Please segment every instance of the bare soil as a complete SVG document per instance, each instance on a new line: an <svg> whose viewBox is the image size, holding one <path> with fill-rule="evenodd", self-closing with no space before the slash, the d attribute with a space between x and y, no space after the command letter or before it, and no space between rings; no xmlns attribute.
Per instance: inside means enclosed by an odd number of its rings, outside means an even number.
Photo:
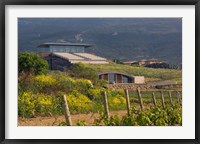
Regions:
<svg viewBox="0 0 200 144"><path fill-rule="evenodd" d="M61 122L65 121L65 119L64 114L63 116L59 116L45 117L26 118L23 118L19 117L18 120L18 126L58 126ZM78 120L83 120L85 121L87 125L91 125L92 126L95 119L100 117L98 113L90 113L88 114L79 114L71 115L72 123L74 125L76 125ZM127 114L127 112L126 110L122 110L120 111L114 111L110 112L110 115L117 115L121 117Z"/></svg>

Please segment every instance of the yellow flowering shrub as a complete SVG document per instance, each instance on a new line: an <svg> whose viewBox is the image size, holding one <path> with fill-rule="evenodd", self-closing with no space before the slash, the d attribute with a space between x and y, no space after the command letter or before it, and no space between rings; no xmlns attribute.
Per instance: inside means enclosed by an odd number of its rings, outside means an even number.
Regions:
<svg viewBox="0 0 200 144"><path fill-rule="evenodd" d="M116 89L116 90L120 95L124 96L125 94L125 93L124 89Z"/></svg>
<svg viewBox="0 0 200 144"><path fill-rule="evenodd" d="M112 99L112 103L115 105L117 105L121 104L121 100L118 98L116 97Z"/></svg>
<svg viewBox="0 0 200 144"><path fill-rule="evenodd" d="M52 78L51 76L43 75L39 75L35 77L35 81L41 84L42 85L51 85L55 84L56 80L57 79Z"/></svg>
<svg viewBox="0 0 200 144"><path fill-rule="evenodd" d="M99 89L96 88L92 88L94 89L90 89L88 90L88 94L89 98L95 101L100 102L102 101L102 92L105 90L102 88L97 88Z"/></svg>
<svg viewBox="0 0 200 144"><path fill-rule="evenodd" d="M74 90L80 91L79 92L84 94L87 95L88 94L88 90L93 87L93 86L90 80L84 79L77 79L74 86Z"/></svg>
<svg viewBox="0 0 200 144"><path fill-rule="evenodd" d="M62 100L60 97L48 95L42 94L34 94L30 92L25 92L21 95L19 95L18 100L18 115L22 117L31 117L35 115L60 114L62 114L63 113Z"/></svg>
<svg viewBox="0 0 200 144"><path fill-rule="evenodd" d="M35 106L36 112L43 115L56 114L61 114L63 113L62 100L60 97L50 95L38 94L36 96L36 101Z"/></svg>
<svg viewBox="0 0 200 144"><path fill-rule="evenodd" d="M107 90L108 103L109 105L110 110L118 110L125 109L126 107L126 98L125 100L123 93L122 95L122 91L115 91Z"/></svg>
<svg viewBox="0 0 200 144"><path fill-rule="evenodd" d="M41 96L37 98L37 100L38 104L42 105L46 105L47 106L52 104L52 96Z"/></svg>
<svg viewBox="0 0 200 144"><path fill-rule="evenodd" d="M18 96L18 115L24 117L32 117L34 115L35 109L35 101L36 101L34 97L32 97L32 93L30 92L26 92L22 93L22 94Z"/></svg>
<svg viewBox="0 0 200 144"><path fill-rule="evenodd" d="M84 79L77 79L76 82L77 84L86 86L90 88L93 87L92 82L90 80Z"/></svg>
<svg viewBox="0 0 200 144"><path fill-rule="evenodd" d="M93 85L91 81L86 79L74 79L66 75L57 74L55 75L39 75L35 77L35 86L38 91L37 92L50 94L54 93L54 94L58 91L62 91L66 93L69 93L73 91L74 90L76 90L86 95L89 93L87 93L88 89L89 89L93 87Z"/></svg>
<svg viewBox="0 0 200 144"><path fill-rule="evenodd" d="M41 93L48 93L53 92L57 89L54 88L57 86L56 79L53 78L53 77L46 75L39 75L35 77L35 86L37 90Z"/></svg>
<svg viewBox="0 0 200 144"><path fill-rule="evenodd" d="M91 100L86 96L76 91L74 91L70 94L66 95L67 100L68 102L69 108L71 113L87 113L91 111L92 111L93 104Z"/></svg>
<svg viewBox="0 0 200 144"><path fill-rule="evenodd" d="M59 86L61 91L66 92L67 92L67 93L72 91L74 88L76 82L73 78L69 77L66 77L62 79L63 80L58 81Z"/></svg>
<svg viewBox="0 0 200 144"><path fill-rule="evenodd" d="M19 116L26 117L31 117L35 115L43 116L56 114L57 115L64 114L63 103L63 95L66 94L71 114L72 113L80 113L97 112L103 110L103 103L102 92L106 91L108 99L109 107L110 110L115 110L124 109L127 107L125 106L126 102L124 96L124 90L109 90L102 87L97 86L93 86L92 81L85 79L77 79L69 77L67 73L53 72L46 75L41 75L33 76L33 86L28 89L24 89L20 84L19 87L19 96L18 103L19 111Z"/></svg>
<svg viewBox="0 0 200 144"><path fill-rule="evenodd" d="M108 97L123 97L124 95L118 91L114 90L107 90L107 93Z"/></svg>
<svg viewBox="0 0 200 144"><path fill-rule="evenodd" d="M65 81L69 83L75 84L76 81L72 78L71 77L67 77L66 76Z"/></svg>
<svg viewBox="0 0 200 144"><path fill-rule="evenodd" d="M126 108L126 101L124 97L109 97L108 100L109 109L112 110L121 110Z"/></svg>

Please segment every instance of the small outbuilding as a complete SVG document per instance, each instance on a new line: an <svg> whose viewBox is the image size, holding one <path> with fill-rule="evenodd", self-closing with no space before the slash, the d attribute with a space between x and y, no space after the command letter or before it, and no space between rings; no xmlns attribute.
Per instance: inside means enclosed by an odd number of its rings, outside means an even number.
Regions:
<svg viewBox="0 0 200 144"><path fill-rule="evenodd" d="M105 80L109 82L110 83L114 84L115 83L130 83L141 84L145 83L144 76L132 76L125 74L117 72L102 72L104 73L99 73L99 79Z"/></svg>

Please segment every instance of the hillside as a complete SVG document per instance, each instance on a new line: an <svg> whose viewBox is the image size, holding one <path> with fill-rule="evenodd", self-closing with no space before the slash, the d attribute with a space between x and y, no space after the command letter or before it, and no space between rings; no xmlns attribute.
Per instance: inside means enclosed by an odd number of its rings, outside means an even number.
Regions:
<svg viewBox="0 0 200 144"><path fill-rule="evenodd" d="M182 82L182 72L181 70L167 69L158 69L142 67L138 67L126 65L120 64L107 64L97 65L93 64L93 65L90 64L89 66L94 69L98 72L100 73L103 72L120 72L126 74L128 74L132 76L143 76L148 79L148 78L155 79L157 81L176 81L180 83Z"/></svg>
<svg viewBox="0 0 200 144"><path fill-rule="evenodd" d="M18 18L18 25L19 51L37 51L37 46L42 43L47 42L61 42L84 43L88 43L94 46L86 51L93 52L98 55L111 59L134 60L147 59L152 58L156 58L170 63L177 64L182 63L182 23L181 19L169 18L101 18L62 18L58 19L48 18L43 19L35 18Z"/></svg>

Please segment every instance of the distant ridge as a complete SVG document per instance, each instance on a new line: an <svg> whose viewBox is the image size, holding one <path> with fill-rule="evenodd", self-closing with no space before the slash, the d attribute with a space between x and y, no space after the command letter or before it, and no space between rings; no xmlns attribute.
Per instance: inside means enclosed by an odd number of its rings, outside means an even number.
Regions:
<svg viewBox="0 0 200 144"><path fill-rule="evenodd" d="M19 51L37 51L37 46L42 43L49 42L76 43L87 43L92 44L92 47L87 48L87 52L93 52L98 55L110 59L136 60L156 58L157 59L174 64L178 64L182 63L182 20L179 18L113 18L71 18L63 19L41 18L18 18L18 25L19 31L18 35L19 41Z"/></svg>

